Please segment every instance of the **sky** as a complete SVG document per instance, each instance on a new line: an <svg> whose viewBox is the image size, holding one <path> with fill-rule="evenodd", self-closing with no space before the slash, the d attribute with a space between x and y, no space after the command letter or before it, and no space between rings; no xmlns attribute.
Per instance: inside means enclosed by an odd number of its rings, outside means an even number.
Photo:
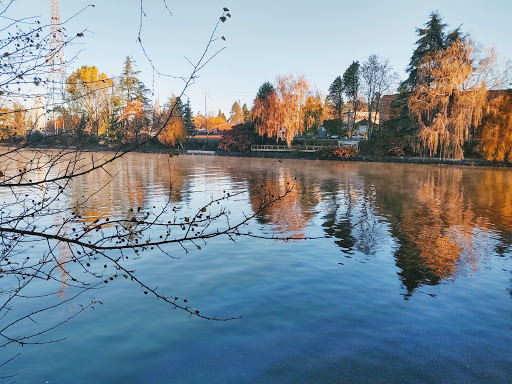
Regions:
<svg viewBox="0 0 512 384"><path fill-rule="evenodd" d="M385 0L362 0L356 1L334 0L261 0L257 1L235 0L142 0L144 11L141 37L146 53L160 73L179 77L189 75L192 67L188 60L195 62L200 58L224 7L228 8L232 17L218 26L217 39L210 48L209 55L224 49L199 72L199 77L185 92L191 103L194 113L205 113L205 92L207 113L216 113L220 109L228 116L234 100L246 103L250 108L260 85L266 81L274 81L277 75L305 75L314 90L325 95L330 84L355 60L364 62L372 53L388 59L401 78L406 78L405 70L417 39L416 29L428 21L431 12L438 10L450 30L459 26L477 42L485 46L492 45L505 59L512 59L512 24L509 19L512 12L512 0ZM93 65L110 76L119 76L126 56L132 56L140 73L139 77L151 91L151 99L165 103L170 96L181 94L184 84L182 80L156 74L138 42L141 14L141 0L64 0L60 0L61 22L66 21L82 9L87 9L64 24L67 35L72 36L85 30L84 37L76 44L66 47L65 58L77 57L69 66L68 73L83 65ZM17 0L9 10L11 17L36 16L45 24L49 23L51 0Z"/></svg>

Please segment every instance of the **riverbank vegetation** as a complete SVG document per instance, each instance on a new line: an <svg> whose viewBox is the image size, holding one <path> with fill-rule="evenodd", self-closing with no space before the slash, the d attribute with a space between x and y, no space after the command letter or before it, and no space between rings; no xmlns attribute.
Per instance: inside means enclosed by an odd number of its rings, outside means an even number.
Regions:
<svg viewBox="0 0 512 384"><path fill-rule="evenodd" d="M133 59L127 56L118 76L108 76L95 66L81 66L66 79L64 101L47 120L45 126L41 126L42 115L18 101L3 109L0 118L0 139L12 143L88 146L101 145L106 147L133 146L143 142L153 148L172 147L196 149L198 143L187 139L197 135L222 136L218 150L232 152L249 151L252 144L283 144L291 146L299 139L363 139L359 146L360 153L366 156L415 156L445 159L482 158L495 161L511 161L512 95L510 89L510 64L500 59L492 48L482 48L459 28L449 31L438 12L433 12L424 27L417 29L418 38L407 69L408 78L401 82L387 59L372 54L363 62L355 61L329 85L325 97L303 76L279 75L274 82L263 82L256 95L251 108L237 100L233 104L228 118L220 111L215 115L194 114L189 100L183 100L181 96L173 96L164 104L149 99L149 90L139 78L140 74ZM164 128L159 130L165 119Z"/></svg>

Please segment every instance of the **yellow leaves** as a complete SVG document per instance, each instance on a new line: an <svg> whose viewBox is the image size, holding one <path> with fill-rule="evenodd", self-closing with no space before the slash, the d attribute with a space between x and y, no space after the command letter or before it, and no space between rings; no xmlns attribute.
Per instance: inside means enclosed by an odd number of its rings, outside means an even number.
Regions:
<svg viewBox="0 0 512 384"><path fill-rule="evenodd" d="M80 87L84 87L91 90L96 90L108 88L113 86L113 81L104 73L100 73L97 67L93 66L82 66L82 67L73 72L67 79L66 89L72 94L76 92Z"/></svg>
<svg viewBox="0 0 512 384"><path fill-rule="evenodd" d="M506 161L512 161L512 92L508 92L490 101L483 119L481 147L484 154L487 160Z"/></svg>
<svg viewBox="0 0 512 384"><path fill-rule="evenodd" d="M113 80L108 77L105 73L101 73L96 66L83 66L71 74L66 81L66 89L71 95L74 103L78 104L82 110L86 112L90 121L88 129L102 126L107 123L109 108L111 102L110 91L114 84Z"/></svg>
<svg viewBox="0 0 512 384"><path fill-rule="evenodd" d="M141 118L145 118L144 106L141 100L137 99L129 102L128 103L126 107L124 109L120 117L120 121L127 121L125 120L131 121L135 119Z"/></svg>
<svg viewBox="0 0 512 384"><path fill-rule="evenodd" d="M471 129L475 128L480 124L483 108L486 102L486 92L485 85L481 83L471 83L474 72L472 57L473 47L472 42L459 40L446 49L428 57L418 66L418 84L412 91L408 104L411 115L418 124L419 128L418 136L424 150L429 152L430 156L438 154L443 158L452 158L461 159L464 155L462 146L469 138Z"/></svg>
<svg viewBox="0 0 512 384"><path fill-rule="evenodd" d="M158 136L158 140L165 145L170 145L174 146L177 141L181 141L185 140L187 135L186 131L185 126L182 119L178 117L172 117L170 122L166 126L163 130Z"/></svg>
<svg viewBox="0 0 512 384"><path fill-rule="evenodd" d="M305 77L301 76L296 78L292 75L278 77L275 86L275 90L270 92L263 100L257 98L254 103L253 116L257 130L260 135L266 134L267 136L285 139L289 146L296 134L304 132L304 108L307 94L309 90L309 85Z"/></svg>

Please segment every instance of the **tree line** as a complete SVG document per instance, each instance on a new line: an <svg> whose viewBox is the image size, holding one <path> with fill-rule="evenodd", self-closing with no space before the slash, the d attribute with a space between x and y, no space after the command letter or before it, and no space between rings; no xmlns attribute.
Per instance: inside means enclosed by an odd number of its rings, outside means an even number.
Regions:
<svg viewBox="0 0 512 384"><path fill-rule="evenodd" d="M250 123L251 130L261 137L283 141L290 145L296 136L320 136L321 131L329 136L350 137L356 132L360 121L365 120L365 138L369 140L368 154L405 154L460 159L469 154L477 154L491 160L512 160L510 129L512 96L508 93L487 92L509 86L509 66L500 62L493 49L483 50L458 28L449 32L438 11L433 12L424 27L416 30L418 37L407 70L408 77L402 82L387 58L372 54L364 62L354 61L329 85L325 98L304 76L285 75L277 76L274 82L267 81L260 86L251 108L239 101L234 101L228 118L219 110L217 114L193 114L188 99L185 103L180 97L172 97L161 107L148 99L149 91L140 79L131 56L126 58L120 76L111 78L93 66L84 66L74 71L66 80L62 106L57 107L56 118L47 123L51 132L68 131L79 142L88 141L99 142L110 146L143 141L149 138L167 146L182 143L187 137L199 132L209 133L218 126L227 122L234 124ZM37 123L27 117L35 114L16 101L11 107L0 110L0 139L27 136ZM379 114L384 95L395 94L391 105L392 119L382 124ZM164 129L156 133L154 129L172 109L171 116Z"/></svg>
<svg viewBox="0 0 512 384"><path fill-rule="evenodd" d="M255 132L261 136L285 141L289 146L297 135L318 135L321 125L328 135L350 136L354 133L363 113L366 117L367 154L430 156L444 158L462 159L467 154L482 156L489 160L512 161L512 93L505 88L510 86L510 64L501 60L492 48L482 48L458 28L449 32L438 11L432 13L424 27L416 30L418 37L407 70L408 77L402 82L388 60L372 54L363 62L353 61L343 74L336 77L330 85L325 99L313 88L304 76L278 76L274 82L266 82L261 85L255 97L251 114ZM383 124L379 119L383 95L391 95L393 100L391 104L391 119Z"/></svg>

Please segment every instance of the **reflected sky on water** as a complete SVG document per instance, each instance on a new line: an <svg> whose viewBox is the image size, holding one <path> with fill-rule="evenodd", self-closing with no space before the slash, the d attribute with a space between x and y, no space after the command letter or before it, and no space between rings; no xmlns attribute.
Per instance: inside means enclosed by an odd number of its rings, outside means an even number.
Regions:
<svg viewBox="0 0 512 384"><path fill-rule="evenodd" d="M225 193L241 192L225 204L233 222L255 212L271 196L277 196L292 188L286 197L260 212L247 229L256 235L293 237L292 241L217 238L209 241L199 250L169 250L181 258L175 261L151 253L131 262L141 277L152 280L162 290L188 299L204 313L218 316L243 315L242 319L220 324L189 317L145 296L128 281L118 281L96 294L106 304L77 318L57 332L69 339L52 346L30 347L12 367L21 370L29 382L71 382L168 383L213 383L446 382L505 382L512 374L512 285L511 264L512 220L512 171L503 169L407 164L390 164L181 156L171 159L165 155L131 154L108 169L113 181L106 172L88 175L71 183L66 200L71 205L83 202L80 213L85 223L101 217L130 217L130 208L156 209L169 202L184 214ZM90 191L99 191L84 203ZM64 248L61 257L67 261Z"/></svg>

